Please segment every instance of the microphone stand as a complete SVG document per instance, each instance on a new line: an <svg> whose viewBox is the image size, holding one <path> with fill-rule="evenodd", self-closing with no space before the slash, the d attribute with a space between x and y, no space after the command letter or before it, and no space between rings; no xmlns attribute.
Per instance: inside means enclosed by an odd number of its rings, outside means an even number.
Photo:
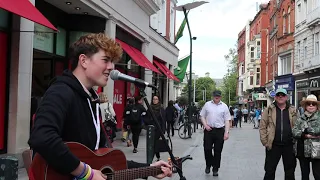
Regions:
<svg viewBox="0 0 320 180"><path fill-rule="evenodd" d="M160 137L164 140L166 139L163 132L162 132L160 124L157 119L153 111L152 110L150 105L148 101L146 96L147 96L145 92L145 88L146 86L141 85L137 86L139 87L140 96L143 98L145 103L147 107L149 112L150 112L152 120L155 122L156 127L160 132ZM180 180L186 180L186 179L183 175L182 169L180 169L176 160L173 154L171 149L170 148L168 143L165 143L167 148L167 152L169 153L171 160L175 167L180 177Z"/></svg>

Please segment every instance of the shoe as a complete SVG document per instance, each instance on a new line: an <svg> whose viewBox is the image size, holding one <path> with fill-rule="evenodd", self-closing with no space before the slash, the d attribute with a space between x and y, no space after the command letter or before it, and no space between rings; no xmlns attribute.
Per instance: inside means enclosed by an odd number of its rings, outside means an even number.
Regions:
<svg viewBox="0 0 320 180"><path fill-rule="evenodd" d="M127 147L133 146L132 145L131 140L128 140L127 143Z"/></svg>
<svg viewBox="0 0 320 180"><path fill-rule="evenodd" d="M206 167L205 172L207 174L211 173L210 172L210 167Z"/></svg>
<svg viewBox="0 0 320 180"><path fill-rule="evenodd" d="M218 169L214 168L213 169L213 176L218 176Z"/></svg>
<svg viewBox="0 0 320 180"><path fill-rule="evenodd" d="M138 152L136 148L134 150L133 148L133 153L137 153Z"/></svg>

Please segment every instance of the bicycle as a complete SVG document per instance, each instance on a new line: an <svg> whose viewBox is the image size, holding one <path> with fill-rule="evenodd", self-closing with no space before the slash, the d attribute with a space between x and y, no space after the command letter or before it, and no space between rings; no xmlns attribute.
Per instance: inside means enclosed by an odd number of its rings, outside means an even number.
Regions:
<svg viewBox="0 0 320 180"><path fill-rule="evenodd" d="M178 134L181 139L186 139L191 138L193 132L193 128L192 126L194 123L193 122L188 120L188 116L185 116L184 119L185 119L184 123L180 126L178 130ZM189 129L190 131L190 136L189 133Z"/></svg>

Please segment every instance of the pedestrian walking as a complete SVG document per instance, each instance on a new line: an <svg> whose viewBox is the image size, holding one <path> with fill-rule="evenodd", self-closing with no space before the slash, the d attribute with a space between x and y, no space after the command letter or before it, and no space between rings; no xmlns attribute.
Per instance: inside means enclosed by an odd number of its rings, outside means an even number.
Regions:
<svg viewBox="0 0 320 180"><path fill-rule="evenodd" d="M221 154L225 140L229 139L229 121L231 120L231 116L227 105L221 101L221 91L217 90L213 92L213 100L206 102L200 113L201 120L205 128L204 131L204 150L206 165L205 173L209 175L212 166L213 176L218 176L218 171L220 167L221 159ZM214 154L212 154L212 148L214 144L213 150Z"/></svg>
<svg viewBox="0 0 320 180"><path fill-rule="evenodd" d="M247 108L245 106L242 110L243 115L244 119L244 122L247 123L248 121L248 113L249 113Z"/></svg>
<svg viewBox="0 0 320 180"><path fill-rule="evenodd" d="M284 164L285 180L294 180L295 178L294 174L296 166L296 160L293 152L293 143L292 128L297 118L296 108L287 102L288 99L287 92L285 89L280 88L276 90L275 102L267 107L263 113L260 125L260 139L263 146L265 146L266 150L265 166L264 167L265 171L264 180L275 180L275 174L279 160L282 156L283 164Z"/></svg>
<svg viewBox="0 0 320 180"><path fill-rule="evenodd" d="M318 111L320 103L315 95L309 95L306 99L301 102L301 106L300 108L304 107L305 111L301 115L296 122L293 129L293 135L296 139L295 150L296 157L299 159L302 178L302 180L309 180L310 168L310 162L312 165L313 176L315 180L320 180L320 148L315 145L320 143L320 112Z"/></svg>
<svg viewBox="0 0 320 180"><path fill-rule="evenodd" d="M174 125L177 114L177 110L176 109L173 105L173 101L171 99L168 103L168 107L165 110L166 119L167 125L167 134L168 138L170 135L170 131L171 129L172 138L174 135Z"/></svg>

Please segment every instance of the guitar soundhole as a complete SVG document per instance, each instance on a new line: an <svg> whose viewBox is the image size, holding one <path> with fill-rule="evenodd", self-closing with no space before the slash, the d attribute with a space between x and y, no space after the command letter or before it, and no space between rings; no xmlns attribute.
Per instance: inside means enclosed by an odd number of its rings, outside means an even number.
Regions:
<svg viewBox="0 0 320 180"><path fill-rule="evenodd" d="M106 175L108 180L113 180L114 179L113 174L114 171L113 170L111 167L105 166L107 167L103 167L101 170L101 172L105 175Z"/></svg>

